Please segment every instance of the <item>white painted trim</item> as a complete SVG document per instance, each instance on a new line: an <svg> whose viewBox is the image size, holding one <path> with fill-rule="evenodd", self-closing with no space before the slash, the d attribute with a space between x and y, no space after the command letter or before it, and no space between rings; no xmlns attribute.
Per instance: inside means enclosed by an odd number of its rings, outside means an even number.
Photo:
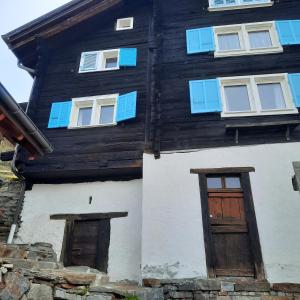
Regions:
<svg viewBox="0 0 300 300"><path fill-rule="evenodd" d="M251 8L268 7L273 6L274 2L274 1L267 2L263 3L245 4L233 5L227 6L229 5L223 6L219 6L217 7L211 4L213 3L212 0L209 1L210 6L208 7L208 11L211 12L219 11L232 10L247 9Z"/></svg>
<svg viewBox="0 0 300 300"><path fill-rule="evenodd" d="M219 78L221 87L221 96L223 108L221 115L223 117L233 117L250 116L259 115L294 114L298 114L298 111L294 104L292 95L288 79L288 74L284 73L280 74L256 75L234 77L227 77ZM260 99L257 86L257 85L261 83L280 83L281 85L286 107L285 109L263 110L262 111ZM228 112L227 106L224 86L233 86L235 85L247 85L248 92L251 109L251 111L245 111Z"/></svg>
<svg viewBox="0 0 300 300"><path fill-rule="evenodd" d="M76 98L72 99L72 105L70 117L70 123L67 129L74 129L100 127L104 127L113 126L117 125L116 119L117 99L120 94L112 94L110 95L94 96L88 97ZM114 119L113 123L107 124L99 124L100 113L102 106L107 106L110 105L114 105ZM78 121L79 109L86 107L92 107L91 125L78 126Z"/></svg>
<svg viewBox="0 0 300 300"><path fill-rule="evenodd" d="M222 26L217 26L213 27L216 49L214 53L214 57L228 57L235 56L254 55L274 53L280 53L284 51L280 43L278 34L276 28L275 21L265 22L252 23L238 24ZM256 49L252 49L250 45L249 33L255 31L269 31L273 47L262 48ZM219 44L218 35L225 34L230 34L232 33L238 33L239 37L241 49L226 51L219 49Z"/></svg>
<svg viewBox="0 0 300 300"><path fill-rule="evenodd" d="M134 19L133 17L130 17L126 18L118 19L116 25L116 31L120 31L129 30L133 29L134 23ZM125 26L121 24L125 22L126 22L128 21L130 22L130 26L128 27L123 27Z"/></svg>
<svg viewBox="0 0 300 300"><path fill-rule="evenodd" d="M119 64L120 58L120 49L109 49L107 50L93 51L87 52L83 52L81 53L81 57L79 69L79 73L87 73L108 71L119 70L120 68ZM85 71L81 70L81 67L83 63L83 58L85 53L97 53L98 55L97 54L96 70L87 70ZM108 58L114 58L112 57L117 57L117 67L111 68L105 68L105 59Z"/></svg>

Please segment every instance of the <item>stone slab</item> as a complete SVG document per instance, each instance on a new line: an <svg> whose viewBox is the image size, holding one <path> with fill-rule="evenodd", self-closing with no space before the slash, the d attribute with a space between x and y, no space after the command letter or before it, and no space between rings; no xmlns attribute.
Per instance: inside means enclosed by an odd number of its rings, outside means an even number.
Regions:
<svg viewBox="0 0 300 300"><path fill-rule="evenodd" d="M52 289L51 287L44 284L31 284L31 285L30 289L27 295L27 299L30 300L53 300L53 296Z"/></svg>
<svg viewBox="0 0 300 300"><path fill-rule="evenodd" d="M281 292L300 293L300 284L290 283L274 283L272 289L275 291Z"/></svg>
<svg viewBox="0 0 300 300"><path fill-rule="evenodd" d="M252 282L239 282L235 284L235 291L255 292L267 292L271 290L271 288L270 283L266 281L261 282L257 282L256 281Z"/></svg>

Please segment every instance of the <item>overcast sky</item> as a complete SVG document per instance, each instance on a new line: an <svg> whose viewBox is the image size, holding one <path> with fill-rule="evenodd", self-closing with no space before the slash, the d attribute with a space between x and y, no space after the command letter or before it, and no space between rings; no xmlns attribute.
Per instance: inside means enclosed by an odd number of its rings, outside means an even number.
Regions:
<svg viewBox="0 0 300 300"><path fill-rule="evenodd" d="M68 0L0 0L0 35L2 35L56 8L70 1ZM8 90L17 102L23 102L28 101L32 84L32 78L26 73L28 72L22 70L17 67L17 60L12 52L8 48L1 37L0 42L0 81Z"/></svg>

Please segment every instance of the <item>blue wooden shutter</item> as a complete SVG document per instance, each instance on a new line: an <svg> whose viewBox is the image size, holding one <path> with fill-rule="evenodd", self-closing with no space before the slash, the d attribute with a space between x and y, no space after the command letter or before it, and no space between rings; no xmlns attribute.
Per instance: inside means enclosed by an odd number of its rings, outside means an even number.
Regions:
<svg viewBox="0 0 300 300"><path fill-rule="evenodd" d="M57 128L68 127L70 118L71 109L72 105L72 101L68 101L64 102L60 102L52 103L52 106L49 119L48 128Z"/></svg>
<svg viewBox="0 0 300 300"><path fill-rule="evenodd" d="M129 93L128 94L120 95L117 100L117 108L116 121L118 122L131 119L136 117L136 109L137 95L137 91Z"/></svg>
<svg viewBox="0 0 300 300"><path fill-rule="evenodd" d="M189 84L190 90L191 112L193 114L200 113L217 112L221 112L222 110L219 81L218 79L211 79L209 80L204 80L190 81Z"/></svg>
<svg viewBox="0 0 300 300"><path fill-rule="evenodd" d="M300 44L300 20L283 20L279 21L276 21L276 26L281 44L284 45L291 45Z"/></svg>
<svg viewBox="0 0 300 300"><path fill-rule="evenodd" d="M294 102L296 107L300 107L300 73L296 73L292 74L288 74L289 82L292 92Z"/></svg>
<svg viewBox="0 0 300 300"><path fill-rule="evenodd" d="M215 45L213 28L211 27L208 27L204 28L194 29L188 30L186 31L187 45L187 53L190 54L199 53L203 53L213 51L215 50Z"/></svg>
<svg viewBox="0 0 300 300"><path fill-rule="evenodd" d="M120 54L119 65L125 67L133 67L137 65L137 49L135 48L121 48L120 50Z"/></svg>

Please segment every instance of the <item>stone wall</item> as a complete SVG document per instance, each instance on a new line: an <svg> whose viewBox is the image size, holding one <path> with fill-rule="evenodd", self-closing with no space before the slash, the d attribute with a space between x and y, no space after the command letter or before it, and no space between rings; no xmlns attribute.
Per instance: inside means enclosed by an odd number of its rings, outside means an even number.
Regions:
<svg viewBox="0 0 300 300"><path fill-rule="evenodd" d="M162 288L164 292L164 299L167 300L175 299L196 300L300 300L300 284L282 283L271 284L266 281L257 281L253 279L238 279L234 278L212 279L207 279L197 278L195 279L162 280L152 279L144 279L144 285L149 287Z"/></svg>
<svg viewBox="0 0 300 300"><path fill-rule="evenodd" d="M19 181L9 181L7 182L3 182L0 188L0 242L4 242L7 240L14 217L15 213L17 209L19 199L24 197L22 190L23 183ZM20 225L20 216L19 218L18 225Z"/></svg>

